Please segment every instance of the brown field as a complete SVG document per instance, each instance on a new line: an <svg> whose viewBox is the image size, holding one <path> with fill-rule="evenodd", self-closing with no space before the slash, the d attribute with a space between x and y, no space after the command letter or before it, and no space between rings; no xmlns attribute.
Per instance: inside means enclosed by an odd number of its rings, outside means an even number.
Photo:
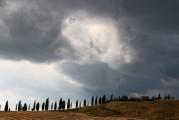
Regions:
<svg viewBox="0 0 179 120"><path fill-rule="evenodd" d="M159 100L155 101L145 101L139 102L119 101L114 101L107 104L94 106L90 107L83 107L81 108L62 111L46 111L32 112L30 111L26 112L20 111L22 112L0 112L0 120L179 120L179 101L177 100Z"/></svg>
<svg viewBox="0 0 179 120"><path fill-rule="evenodd" d="M119 117L91 117L87 115L82 113L68 112L53 112L47 111L49 112L45 112L39 111L41 112L5 112L7 113L3 112L0 112L0 120L140 120L138 119L127 118Z"/></svg>
<svg viewBox="0 0 179 120"><path fill-rule="evenodd" d="M158 100L154 101L142 101L138 102L120 101L114 101L104 105L100 105L91 107L86 107L78 109L76 110L79 112L85 113L92 116L117 116L135 118L139 118L149 120L179 120L179 100Z"/></svg>

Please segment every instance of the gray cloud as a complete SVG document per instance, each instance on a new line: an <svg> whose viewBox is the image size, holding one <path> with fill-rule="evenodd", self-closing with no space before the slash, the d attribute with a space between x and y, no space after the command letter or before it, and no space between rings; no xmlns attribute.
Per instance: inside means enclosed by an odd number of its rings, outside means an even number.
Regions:
<svg viewBox="0 0 179 120"><path fill-rule="evenodd" d="M144 94L153 94L149 91L155 90L162 93L173 93L179 90L176 86L179 81L178 71L179 51L178 32L179 28L178 23L179 19L178 14L178 1L176 0L171 1L163 0L154 1L154 0L147 1L137 0L133 1L125 0L78 0L75 1L71 0L66 1L66 0L57 1L34 1L27 3L27 1L23 2L21 7L14 11L2 16L2 25L5 29L0 29L0 56L1 58L15 60L28 60L34 62L51 62L64 60L63 64L59 64L59 68L65 75L69 76L77 82L83 84L84 88L85 89L95 93L95 92L107 89L114 92L119 90L121 94L131 94L135 93ZM116 51L124 52L124 55L119 56L119 59L111 57L115 62L111 61L105 62L100 59L102 57L96 58L90 54L90 51L85 52L84 56L90 56L87 60L91 61L95 59L93 63L80 63L83 57L76 54L79 52L83 52L83 50L92 50L94 49L87 49L86 46L82 50L75 48L69 39L62 34L63 28L63 22L70 14L77 21L75 15L80 11L86 12L89 21L95 18L107 20L113 23L117 23L116 29L119 36L118 41L123 48L119 49L116 47ZM104 53L99 47L104 48L94 42L96 40L91 40L99 52L97 53ZM132 59L128 62L123 62L124 57ZM78 30L75 29L75 34L80 34ZM26 8L25 4L31 4L31 6ZM84 42L84 38L80 38L79 46L82 40ZM113 66L117 66L115 69L109 65L113 63ZM119 66L117 63L118 59L120 64ZM175 95L179 98L179 93ZM87 35L85 39L89 39ZM110 48L114 48L114 46L110 46ZM117 42L113 44L112 45L117 44Z"/></svg>
<svg viewBox="0 0 179 120"><path fill-rule="evenodd" d="M65 40L61 34L61 29L60 24L52 15L44 13L42 14L35 10L28 10L24 8L21 9L12 13L8 16L3 19L6 27L8 28L9 32L9 37L7 38L1 38L0 43L1 55L2 57L6 57L12 59L23 59L35 61L53 61L62 57L65 57L60 54L55 53L58 48L62 49L66 49L70 50L70 47L68 48L65 47L71 46Z"/></svg>

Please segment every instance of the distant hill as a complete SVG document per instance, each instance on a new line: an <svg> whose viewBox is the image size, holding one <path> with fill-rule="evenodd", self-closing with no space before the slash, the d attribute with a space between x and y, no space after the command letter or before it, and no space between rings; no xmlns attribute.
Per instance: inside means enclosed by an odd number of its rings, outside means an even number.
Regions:
<svg viewBox="0 0 179 120"><path fill-rule="evenodd" d="M91 116L118 116L123 117L140 118L150 120L179 120L179 100L157 100L153 101L142 101L138 102L130 101L113 101L103 105L92 106L79 108L74 111L85 113Z"/></svg>

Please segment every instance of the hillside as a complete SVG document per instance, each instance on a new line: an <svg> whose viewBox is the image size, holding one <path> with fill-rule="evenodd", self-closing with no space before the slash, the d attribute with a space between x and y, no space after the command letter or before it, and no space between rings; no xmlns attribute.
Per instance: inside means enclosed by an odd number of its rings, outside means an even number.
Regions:
<svg viewBox="0 0 179 120"><path fill-rule="evenodd" d="M139 118L151 120L179 120L179 100L158 100L154 101L146 101L138 102L120 101L114 101L107 104L88 107L79 108L76 110L74 111L85 113L91 116L117 116L124 117Z"/></svg>

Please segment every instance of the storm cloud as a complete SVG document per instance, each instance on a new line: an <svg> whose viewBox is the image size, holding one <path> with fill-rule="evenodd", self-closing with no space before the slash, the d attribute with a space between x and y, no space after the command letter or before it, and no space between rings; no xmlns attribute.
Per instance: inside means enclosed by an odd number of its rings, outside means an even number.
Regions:
<svg viewBox="0 0 179 120"><path fill-rule="evenodd" d="M37 73L28 74L28 71L23 74L29 77L21 77L20 70L16 73L16 70L3 73L9 77L1 75L3 84L9 84L7 88L17 88L22 86L31 90L39 91L34 96L42 95L39 98L45 97L46 93L57 96L56 92L62 92L71 96L70 90L73 90L75 95L80 91L85 90L81 94L86 97L91 95L107 93L115 93L118 95L124 95L124 94L136 96L143 95L155 95L159 93L163 95L170 94L178 98L179 96L178 92L179 78L179 53L179 34L178 36L179 28L178 23L179 19L178 15L179 7L178 9L179 2L176 0L171 1L167 0L148 1L138 0L133 1L129 0L74 0L55 0L51 1L45 0L33 0L29 1L25 0L12 0L0 0L0 56L2 66L5 61L12 61L12 67L17 68L17 64L29 66L26 69L22 66L22 70L27 70L31 73L33 67L44 65L45 73L48 71L55 71L55 77L51 73L47 78L40 69L37 79L33 77ZM46 90L37 87L29 83L40 78L38 85L42 84L44 79ZM7 69L12 69L6 64L5 64ZM14 77L14 82L10 82ZM33 96L29 92L28 96ZM21 93L17 91L16 94ZM82 97L80 95L76 97Z"/></svg>

